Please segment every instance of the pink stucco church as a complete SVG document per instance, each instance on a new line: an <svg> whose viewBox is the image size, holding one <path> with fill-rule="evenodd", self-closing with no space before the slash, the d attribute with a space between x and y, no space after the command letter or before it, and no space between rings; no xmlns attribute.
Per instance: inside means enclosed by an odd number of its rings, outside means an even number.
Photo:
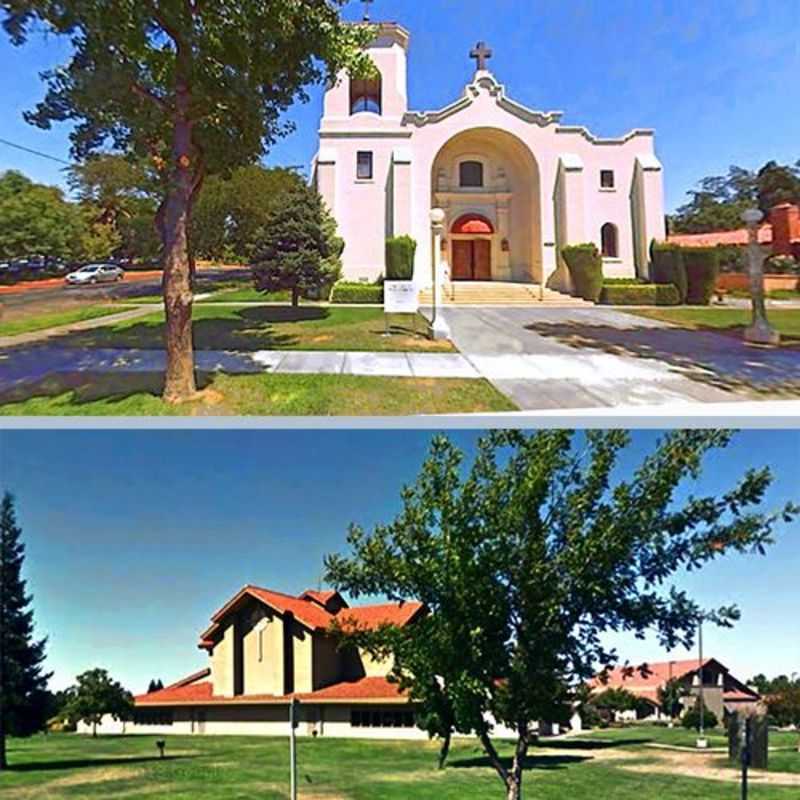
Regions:
<svg viewBox="0 0 800 800"><path fill-rule="evenodd" d="M422 290L432 284L433 244L430 215L435 207L447 214L440 256L450 281L493 281L543 285L556 290L569 289L568 278L559 251L565 244L593 242L603 251L605 277L647 277L649 244L665 237L662 167L655 155L653 130L636 129L616 139L598 138L584 127L561 124L562 112L532 110L513 100L491 68L491 50L483 43L464 56L467 85L462 95L441 110L410 111L406 84L410 34L398 24L383 22L369 52L381 76L370 80L357 80L345 75L326 92L319 147L313 166L314 182L337 220L346 247L343 258L345 279L372 281L384 274L386 237L408 234L418 241L414 278ZM467 55L475 60L477 69L468 67Z"/></svg>

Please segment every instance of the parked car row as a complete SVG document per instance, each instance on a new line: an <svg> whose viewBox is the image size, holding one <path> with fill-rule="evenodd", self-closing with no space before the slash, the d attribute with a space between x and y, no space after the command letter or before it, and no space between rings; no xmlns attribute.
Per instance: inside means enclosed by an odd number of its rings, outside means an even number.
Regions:
<svg viewBox="0 0 800 800"><path fill-rule="evenodd" d="M64 276L67 285L83 285L121 281L124 277L124 267L133 266L132 258L112 258L101 261L88 263L81 261L68 261L59 258L40 255L31 255L27 257L0 261L0 283L14 283L18 281L36 280L48 277Z"/></svg>

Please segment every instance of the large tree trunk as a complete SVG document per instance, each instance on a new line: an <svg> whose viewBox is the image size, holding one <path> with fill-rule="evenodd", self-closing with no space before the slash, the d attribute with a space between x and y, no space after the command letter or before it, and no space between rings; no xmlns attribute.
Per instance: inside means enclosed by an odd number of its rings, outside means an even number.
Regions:
<svg viewBox="0 0 800 800"><path fill-rule="evenodd" d="M189 226L192 196L195 180L194 149L192 145L192 125L188 118L189 97L188 88L178 87L173 142L173 169L163 214L163 290L166 320L165 333L167 361L164 392L164 400L169 403L178 404L194 399L197 394L194 369L192 330L192 273L189 255Z"/></svg>
<svg viewBox="0 0 800 800"><path fill-rule="evenodd" d="M483 731L479 732L479 738L489 759L506 788L506 800L522 800L522 783L524 764L530 742L527 723L518 724L518 737L511 769L507 769L500 758L487 732Z"/></svg>
<svg viewBox="0 0 800 800"><path fill-rule="evenodd" d="M507 800L521 800L522 796L521 785L521 780L511 778L506 782L507 792L506 796Z"/></svg>
<svg viewBox="0 0 800 800"><path fill-rule="evenodd" d="M0 540L0 770L5 770L7 766L6 741L6 699L9 694L6 690L7 673L5 668L6 654L6 592L5 555L7 551L4 540Z"/></svg>
<svg viewBox="0 0 800 800"><path fill-rule="evenodd" d="M438 766L440 770L444 769L449 753L451 741L451 735L449 732L442 740L442 744L439 755Z"/></svg>

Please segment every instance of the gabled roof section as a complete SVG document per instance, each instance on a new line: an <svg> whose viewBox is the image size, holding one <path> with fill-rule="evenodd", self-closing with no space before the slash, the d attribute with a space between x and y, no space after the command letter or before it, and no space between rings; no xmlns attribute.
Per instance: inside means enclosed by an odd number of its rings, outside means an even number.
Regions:
<svg viewBox="0 0 800 800"><path fill-rule="evenodd" d="M558 123L564 114L560 111L542 112L531 109L507 97L505 86L497 81L493 74L487 71L477 73L474 80L466 87L463 96L453 103L437 111L419 112L408 112L403 119L403 124L419 127L438 123L470 107L483 92L487 93L496 100L498 106L524 121L544 127Z"/></svg>
<svg viewBox="0 0 800 800"><path fill-rule="evenodd" d="M677 661L648 663L640 666L627 666L617 667L607 673L607 682L598 676L590 681L591 686L598 689L619 688L656 689L664 685L671 679L679 679L699 669L699 663L697 659ZM703 661L703 667L716 662L710 658ZM724 672L728 671L723 667Z"/></svg>
<svg viewBox="0 0 800 800"><path fill-rule="evenodd" d="M388 624L402 626L414 620L424 607L421 603L409 602L373 605L350 608L338 592L307 590L297 597L254 586L248 584L212 616L212 624L201 634L199 648L204 649L214 648L223 620L248 599L253 599L266 605L280 615L291 614L299 622L312 631L326 631L332 627L334 620L340 620L346 625L354 625L361 629L372 629ZM330 607L337 609L334 613L329 612Z"/></svg>
<svg viewBox="0 0 800 800"><path fill-rule="evenodd" d="M205 697L211 684L207 682L200 683L205 678L210 677L210 669L206 668L190 675L157 691L139 695L134 698L137 705L144 703L155 703L169 699L181 699L189 701Z"/></svg>

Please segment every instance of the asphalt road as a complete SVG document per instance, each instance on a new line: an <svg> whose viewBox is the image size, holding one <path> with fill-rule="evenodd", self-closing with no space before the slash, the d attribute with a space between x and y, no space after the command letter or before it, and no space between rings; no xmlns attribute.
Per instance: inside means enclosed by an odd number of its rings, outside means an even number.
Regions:
<svg viewBox="0 0 800 800"><path fill-rule="evenodd" d="M112 300L119 300L147 296L159 293L161 289L160 277L136 280L113 284L104 284L82 287L69 287L65 285L51 288L22 290L18 292L0 294L0 306L3 318L8 320L21 318L29 315L64 310L86 304L94 304ZM203 269L198 274L198 291L210 290L216 284L233 280L247 280L251 274L248 269Z"/></svg>

